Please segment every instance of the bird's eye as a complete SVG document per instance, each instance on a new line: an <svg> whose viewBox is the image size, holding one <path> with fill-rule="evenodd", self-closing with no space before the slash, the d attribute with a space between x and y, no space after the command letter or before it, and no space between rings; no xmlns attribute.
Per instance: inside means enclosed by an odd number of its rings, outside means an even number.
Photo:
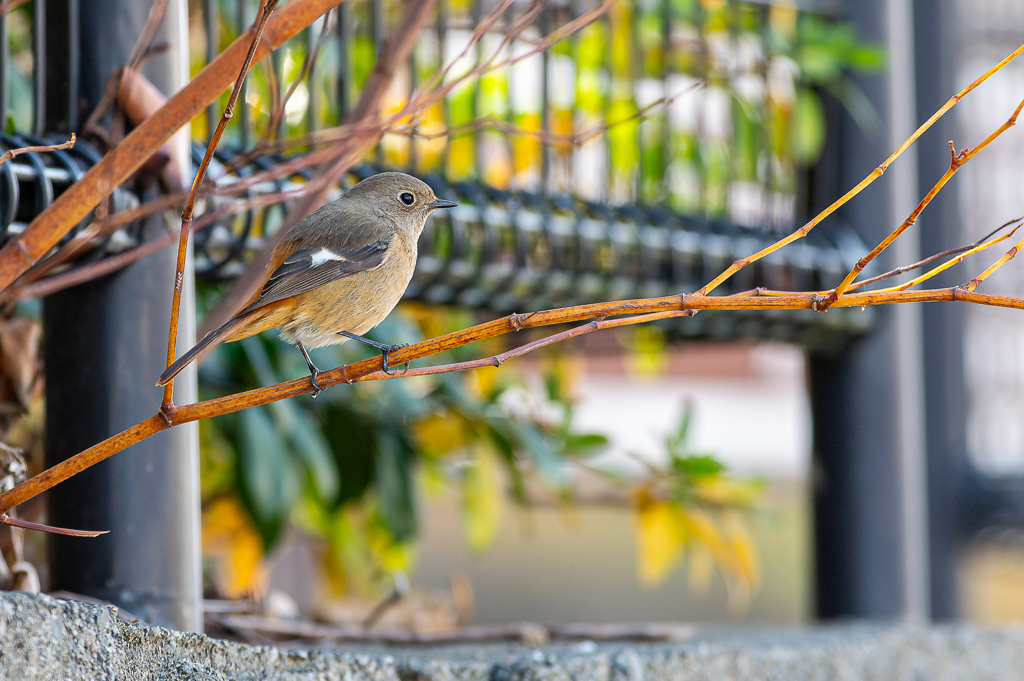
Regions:
<svg viewBox="0 0 1024 681"><path fill-rule="evenodd" d="M407 206L411 206L415 202L415 198L410 192L404 192L399 195L399 199Z"/></svg>

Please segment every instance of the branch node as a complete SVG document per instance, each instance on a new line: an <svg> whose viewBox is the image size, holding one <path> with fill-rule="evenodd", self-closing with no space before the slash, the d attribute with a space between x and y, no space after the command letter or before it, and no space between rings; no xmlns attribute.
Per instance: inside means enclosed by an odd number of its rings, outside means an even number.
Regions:
<svg viewBox="0 0 1024 681"><path fill-rule="evenodd" d="M522 326L521 325L522 321L524 321L526 317L525 315L520 315L517 313L511 313L509 316L509 322L513 330L517 332L521 330Z"/></svg>
<svg viewBox="0 0 1024 681"><path fill-rule="evenodd" d="M835 294L835 289L828 295L813 294L811 298L811 310L818 312L823 312L827 313L828 309L837 298Z"/></svg>
<svg viewBox="0 0 1024 681"><path fill-rule="evenodd" d="M173 421L173 416L176 409L172 403L163 403L159 409L158 414L165 422L169 427L173 427L175 425Z"/></svg>

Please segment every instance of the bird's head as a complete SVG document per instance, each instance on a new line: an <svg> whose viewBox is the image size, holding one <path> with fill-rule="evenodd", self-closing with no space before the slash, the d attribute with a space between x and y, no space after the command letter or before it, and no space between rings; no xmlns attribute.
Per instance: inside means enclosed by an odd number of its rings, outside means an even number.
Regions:
<svg viewBox="0 0 1024 681"><path fill-rule="evenodd" d="M368 202L377 215L385 216L394 221L399 228L407 232L415 239L419 236L429 215L437 209L457 206L454 202L438 199L432 189L424 182L407 174L398 172L387 172L374 175L355 185L347 194L349 198Z"/></svg>

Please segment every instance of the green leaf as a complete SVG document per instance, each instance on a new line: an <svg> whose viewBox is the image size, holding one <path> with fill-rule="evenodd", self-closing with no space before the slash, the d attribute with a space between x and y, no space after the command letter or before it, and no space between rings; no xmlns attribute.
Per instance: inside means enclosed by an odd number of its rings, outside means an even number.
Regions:
<svg viewBox="0 0 1024 681"><path fill-rule="evenodd" d="M511 440L506 433L488 423L486 431L489 439L506 465L508 473L513 498L520 503L525 503L527 499L525 482L522 473L517 464L515 448Z"/></svg>
<svg viewBox="0 0 1024 681"><path fill-rule="evenodd" d="M595 433L577 434L570 433L565 437L564 448L565 453L570 455L589 454L594 453L594 451L608 445L609 441L607 437L603 435Z"/></svg>
<svg viewBox="0 0 1024 681"><path fill-rule="evenodd" d="M791 148L794 156L798 162L809 165L819 158L825 140L826 126L824 110L819 98L814 92L803 87L798 94L791 130Z"/></svg>
<svg viewBox="0 0 1024 681"><path fill-rule="evenodd" d="M301 457L318 493L323 500L334 500L337 496L340 484L338 468L330 447L321 429L321 425L313 420L305 410L293 408L280 410L291 413L292 424L288 431L288 439L294 449ZM274 404L287 405L286 401Z"/></svg>
<svg viewBox="0 0 1024 681"><path fill-rule="evenodd" d="M338 470L328 443L320 429L307 414L292 401L277 401L269 405L278 431L283 434L292 449L302 460L309 473L318 494L324 499L334 500L338 492L339 482ZM259 381L265 385L269 385L278 382L279 378L275 372L263 344L256 337L250 337L241 342Z"/></svg>
<svg viewBox="0 0 1024 681"><path fill-rule="evenodd" d="M257 526L267 551L273 545L299 491L298 479L293 464L287 454L285 445L264 409L259 406L241 412L238 473L241 497Z"/></svg>
<svg viewBox="0 0 1024 681"><path fill-rule="evenodd" d="M674 459L672 464L674 469L690 478L695 478L713 476L723 472L726 468L726 466L713 457L708 455L700 455Z"/></svg>
<svg viewBox="0 0 1024 681"><path fill-rule="evenodd" d="M337 403L330 403L324 408L321 423L322 431L332 453L340 478L340 483L337 496L333 501L336 507L358 499L363 496L373 480L374 470L374 454L377 448L376 435L371 424L352 411Z"/></svg>
<svg viewBox="0 0 1024 681"><path fill-rule="evenodd" d="M388 428L378 432L378 448L374 469L374 487L379 503L378 511L387 528L398 543L408 540L416 534L417 522L411 466L413 462L413 454L410 447Z"/></svg>
<svg viewBox="0 0 1024 681"><path fill-rule="evenodd" d="M692 418L693 408L691 404L685 403L676 432L667 438L666 443L669 454L674 459L684 458L686 456L687 442L689 434L689 429Z"/></svg>
<svg viewBox="0 0 1024 681"><path fill-rule="evenodd" d="M846 53L846 62L851 69L864 73L871 73L879 71L884 68L887 62L887 54L884 48L880 46L864 43L860 43Z"/></svg>
<svg viewBox="0 0 1024 681"><path fill-rule="evenodd" d="M5 131L6 135L13 135L16 131L16 127L14 117L8 114L6 122Z"/></svg>

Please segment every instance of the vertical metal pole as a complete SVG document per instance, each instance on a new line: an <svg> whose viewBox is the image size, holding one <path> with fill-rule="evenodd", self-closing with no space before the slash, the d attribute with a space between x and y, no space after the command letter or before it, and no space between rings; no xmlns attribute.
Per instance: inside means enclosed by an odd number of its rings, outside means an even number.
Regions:
<svg viewBox="0 0 1024 681"><path fill-rule="evenodd" d="M45 123L47 84L46 72L47 68L46 31L46 3L37 0L33 5L33 56L34 60L33 77L34 106L33 117L33 132L37 135L43 135Z"/></svg>
<svg viewBox="0 0 1024 681"><path fill-rule="evenodd" d="M237 111L235 115L239 117L241 129L241 141L242 149L248 149L251 132L248 97L250 79L246 78L241 89L237 103ZM251 23L249 20L247 8L249 3L245 0L237 0L238 30L239 35L245 32Z"/></svg>
<svg viewBox="0 0 1024 681"><path fill-rule="evenodd" d="M896 326L896 350L901 498L901 524L903 551L903 619L913 622L923 622L929 620L928 512L924 383L922 310L920 305L899 305L892 311ZM916 94L915 89L913 0L890 0L887 4L887 49L889 53L889 148L896 149L916 128ZM917 204L917 148L915 144L891 170L892 199L888 224L894 226L901 223ZM893 246L893 256L897 263L915 263L921 256L919 235L923 225L919 223L917 229L908 230Z"/></svg>
<svg viewBox="0 0 1024 681"><path fill-rule="evenodd" d="M836 356L812 356L810 362L811 405L814 419L815 545L817 612L820 617L905 618L915 604L910 585L907 541L915 522L908 515L906 474L916 475L908 447L922 446L923 433L919 422L920 396L911 364L920 360L919 336L891 310L879 310L876 330ZM842 188L851 187L887 157L904 121L893 122L893 112L902 105L893 101L896 87L909 87L902 72L890 83L890 72L862 78L858 82L878 111L883 112L881 130L867 133L857 128L846 115L832 132L828 152L838 156L836 184ZM854 225L866 243L874 244L895 226L893 220L906 198L906 185L877 182L846 206L838 217ZM846 3L846 17L855 24L862 39L886 43L892 25L887 0L864 0ZM824 191L811 199L818 209L834 198L834 191ZM894 264L895 256L879 263L883 268ZM892 34L893 40L904 40L910 37Z"/></svg>
<svg viewBox="0 0 1024 681"><path fill-rule="evenodd" d="M338 16L337 31L339 43L339 62L338 66L339 78L337 90L339 113L337 121L339 125L345 121L349 112L351 89L351 82L349 52L351 41L351 22L349 16L349 2L344 2L338 6Z"/></svg>
<svg viewBox="0 0 1024 681"><path fill-rule="evenodd" d="M204 4L206 27L206 64L211 63L218 53L219 47L219 30L217 6L216 0L205 0ZM207 108L207 140L211 139L221 116L216 101Z"/></svg>
<svg viewBox="0 0 1024 681"><path fill-rule="evenodd" d="M109 600L151 623L183 630L202 630L199 530L197 428L179 427L149 439L71 479L49 494L49 520L64 526L111 530L97 539L51 537L52 586ZM110 276L48 297L43 306L47 392L47 462L51 465L152 415L160 404L161 390L152 385L165 364L165 347L176 255L170 248ZM94 106L113 70L125 63L150 9L135 0L90 0L82 5L79 27L82 98ZM157 39L172 47L148 61L144 74L165 92L176 91L187 79L187 0L171 0ZM194 339L194 307L190 274L182 300L179 353ZM180 404L196 399L195 372L176 380L176 399ZM165 232L159 216L143 225L148 234ZM187 133L175 137L178 145L187 145Z"/></svg>
<svg viewBox="0 0 1024 681"><path fill-rule="evenodd" d="M930 601L932 619L949 619L960 615L956 563L959 546L966 536L969 501L966 497L978 477L967 456L964 368L964 331L967 321L964 308L956 305L923 306L926 413L929 515ZM955 70L961 39L955 19L957 12L955 4L949 0L914 0L917 104L916 121L926 120L958 87ZM935 253L961 244L963 237L956 181L946 185L922 216L921 233L922 253ZM919 195L923 195L950 164L946 140L957 140L959 148L969 143L957 139L956 110L942 119L918 141ZM935 286L960 285L973 274L962 264L942 274Z"/></svg>
<svg viewBox="0 0 1024 681"><path fill-rule="evenodd" d="M7 122L8 100L8 87L9 81L8 70L10 66L9 41L9 33L7 15L0 16L0 127L6 128Z"/></svg>
<svg viewBox="0 0 1024 681"><path fill-rule="evenodd" d="M44 61L52 71L55 77L45 78L45 87L43 121L39 131L65 133L78 129L78 103L79 61L69 56L79 53L78 29L79 0L49 0L46 5L47 18L45 30Z"/></svg>

